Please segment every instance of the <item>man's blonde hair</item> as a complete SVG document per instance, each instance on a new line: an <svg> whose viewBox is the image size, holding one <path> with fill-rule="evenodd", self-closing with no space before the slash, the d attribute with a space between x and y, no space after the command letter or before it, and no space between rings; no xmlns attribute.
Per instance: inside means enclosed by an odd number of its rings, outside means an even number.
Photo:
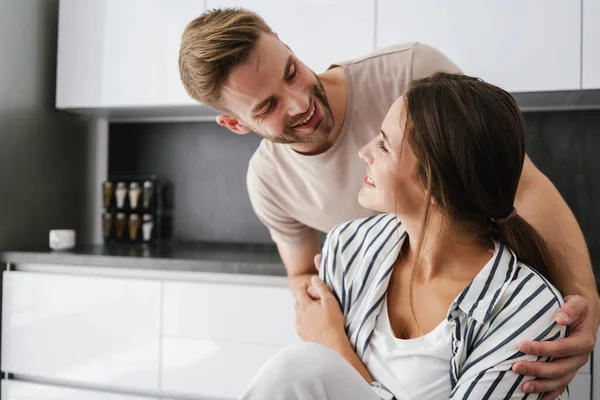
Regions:
<svg viewBox="0 0 600 400"><path fill-rule="evenodd" d="M245 62L253 51L261 35L273 33L271 29L258 14L242 8L225 8L207 11L187 25L182 36L179 58L179 67L181 79L188 94L196 100L213 108L218 111L226 111L221 102L221 89L233 68Z"/></svg>

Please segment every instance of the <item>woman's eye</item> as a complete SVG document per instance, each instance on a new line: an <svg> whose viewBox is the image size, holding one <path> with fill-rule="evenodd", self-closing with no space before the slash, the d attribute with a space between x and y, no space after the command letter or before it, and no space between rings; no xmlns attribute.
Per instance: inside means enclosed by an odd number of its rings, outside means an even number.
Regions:
<svg viewBox="0 0 600 400"><path fill-rule="evenodd" d="M379 147L382 151L386 153L388 152L383 141L379 141L381 142L378 142Z"/></svg>

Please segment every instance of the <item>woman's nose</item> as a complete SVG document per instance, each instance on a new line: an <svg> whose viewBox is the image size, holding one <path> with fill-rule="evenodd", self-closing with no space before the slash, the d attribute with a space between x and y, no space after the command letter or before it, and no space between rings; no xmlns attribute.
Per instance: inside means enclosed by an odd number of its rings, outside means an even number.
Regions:
<svg viewBox="0 0 600 400"><path fill-rule="evenodd" d="M370 149L370 143L368 144L363 146L358 152L359 158L366 162L368 165L372 164L372 158L370 154L369 147Z"/></svg>

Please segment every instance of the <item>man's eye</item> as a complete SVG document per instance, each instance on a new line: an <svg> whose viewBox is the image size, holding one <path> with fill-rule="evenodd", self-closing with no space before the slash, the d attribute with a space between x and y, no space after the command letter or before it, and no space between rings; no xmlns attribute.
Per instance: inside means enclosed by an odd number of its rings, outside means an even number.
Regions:
<svg viewBox="0 0 600 400"><path fill-rule="evenodd" d="M289 83L293 82L297 74L297 69L294 65L294 69L292 73L288 76L287 81Z"/></svg>
<svg viewBox="0 0 600 400"><path fill-rule="evenodd" d="M273 111L273 110L275 107L276 103L273 101L269 103L267 109L264 109L266 110L262 112L262 115L266 115Z"/></svg>

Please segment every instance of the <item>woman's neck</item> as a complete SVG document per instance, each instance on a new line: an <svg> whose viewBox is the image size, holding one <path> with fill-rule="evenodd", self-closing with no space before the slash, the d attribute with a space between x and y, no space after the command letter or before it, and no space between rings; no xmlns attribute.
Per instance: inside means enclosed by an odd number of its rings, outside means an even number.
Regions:
<svg viewBox="0 0 600 400"><path fill-rule="evenodd" d="M470 234L437 211L432 209L430 213L430 221L426 228L427 232L423 242L415 279L423 283L442 276L451 277L452 279L471 280L492 257L494 250L494 244L491 240L486 242ZM405 252L406 259L412 262L413 258L417 253L422 227L421 215L414 218L400 218L408 235L408 242Z"/></svg>

